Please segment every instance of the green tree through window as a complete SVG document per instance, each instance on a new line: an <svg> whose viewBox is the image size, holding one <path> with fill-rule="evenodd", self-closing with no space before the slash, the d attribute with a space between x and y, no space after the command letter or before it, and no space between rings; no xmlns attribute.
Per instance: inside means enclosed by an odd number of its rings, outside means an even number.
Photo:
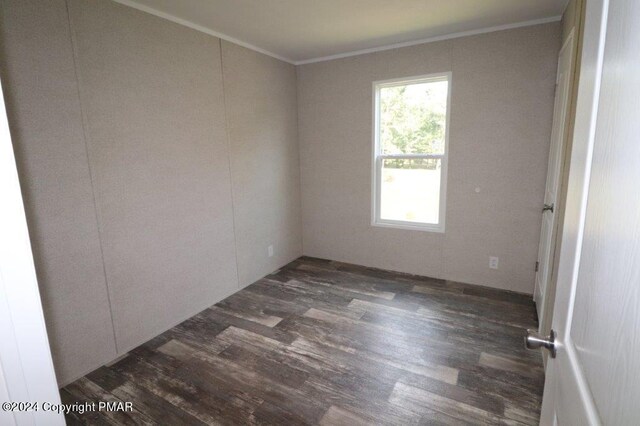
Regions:
<svg viewBox="0 0 640 426"><path fill-rule="evenodd" d="M380 97L380 141L383 154L444 154L444 146L446 119L447 81L434 83L405 85L381 88Z"/></svg>

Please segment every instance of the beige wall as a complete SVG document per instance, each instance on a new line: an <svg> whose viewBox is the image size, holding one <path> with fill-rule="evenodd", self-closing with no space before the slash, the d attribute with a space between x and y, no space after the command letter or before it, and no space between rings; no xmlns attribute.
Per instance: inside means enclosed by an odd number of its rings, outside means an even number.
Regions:
<svg viewBox="0 0 640 426"><path fill-rule="evenodd" d="M240 285L245 287L265 275L265 271L273 271L302 253L300 187L300 176L297 130L296 72L293 66L245 48L223 41L222 50L228 129L231 140L231 175L233 186L233 199ZM270 258L266 256L268 245L273 245L274 255Z"/></svg>
<svg viewBox="0 0 640 426"><path fill-rule="evenodd" d="M534 277L553 108L554 86L561 31L559 22L432 43L307 65L298 67L299 128L303 206L303 251L307 255L529 293L533 291ZM452 94L446 225L445 234L371 227L372 81L452 71ZM499 256L499 270L488 269L489 256Z"/></svg>
<svg viewBox="0 0 640 426"><path fill-rule="evenodd" d="M295 67L228 44L212 37L110 1L61 0L51 1L2 0L3 78L9 107L12 136L16 147L45 312L59 383L66 383L107 362L301 254L300 203L298 179L297 126L295 110L296 82ZM267 244L274 244L275 256L267 259ZM276 158L265 156L265 150L282 154ZM261 100L252 104L248 99L254 95Z"/></svg>
<svg viewBox="0 0 640 426"><path fill-rule="evenodd" d="M103 266L92 186L86 150L69 27L64 0L38 1L2 1L2 80L9 121L19 172L45 317L58 380L62 380L91 369L116 356L115 343Z"/></svg>

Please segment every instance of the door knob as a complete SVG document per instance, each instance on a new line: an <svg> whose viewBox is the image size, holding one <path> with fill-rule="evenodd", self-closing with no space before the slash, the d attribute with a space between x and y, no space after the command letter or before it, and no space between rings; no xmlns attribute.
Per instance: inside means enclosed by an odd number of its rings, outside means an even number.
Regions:
<svg viewBox="0 0 640 426"><path fill-rule="evenodd" d="M544 348L549 350L551 358L555 358L556 354L555 333L552 329L549 336L543 336L535 330L528 329L526 333L525 340L525 347L530 350L535 350L540 348Z"/></svg>
<svg viewBox="0 0 640 426"><path fill-rule="evenodd" d="M542 212L549 211L553 213L554 211L554 203L550 204L544 204L542 211Z"/></svg>

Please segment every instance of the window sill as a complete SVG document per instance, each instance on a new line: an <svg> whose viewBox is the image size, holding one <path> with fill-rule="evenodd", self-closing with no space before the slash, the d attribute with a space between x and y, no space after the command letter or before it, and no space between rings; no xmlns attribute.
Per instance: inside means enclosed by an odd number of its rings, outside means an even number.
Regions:
<svg viewBox="0 0 640 426"><path fill-rule="evenodd" d="M445 231L444 224L422 224L409 222L393 221L374 221L370 224L374 227L390 228L395 229L410 230L427 232L438 233L444 233Z"/></svg>

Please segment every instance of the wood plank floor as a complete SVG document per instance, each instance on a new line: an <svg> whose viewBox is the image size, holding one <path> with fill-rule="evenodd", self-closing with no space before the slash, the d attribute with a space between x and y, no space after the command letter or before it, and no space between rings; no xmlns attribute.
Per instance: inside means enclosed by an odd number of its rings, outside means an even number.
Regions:
<svg viewBox="0 0 640 426"><path fill-rule="evenodd" d="M110 366L101 368L60 390L64 403L88 401L131 401L133 412L104 412L67 415L67 424L310 424L333 425L384 424L396 425L431 424L538 424L544 376L540 354L523 350L523 329L536 326L535 310L529 296L311 258L300 258L273 274L253 284L130 352L126 357Z"/></svg>

